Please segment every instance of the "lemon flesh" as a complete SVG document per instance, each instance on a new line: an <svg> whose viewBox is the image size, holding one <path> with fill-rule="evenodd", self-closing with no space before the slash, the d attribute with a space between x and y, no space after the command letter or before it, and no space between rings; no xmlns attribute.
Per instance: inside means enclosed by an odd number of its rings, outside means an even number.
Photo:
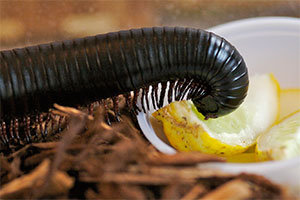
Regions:
<svg viewBox="0 0 300 200"><path fill-rule="evenodd" d="M300 89L282 89L280 92L280 116L279 118L280 120L294 112L300 109Z"/></svg>
<svg viewBox="0 0 300 200"><path fill-rule="evenodd" d="M251 77L248 94L243 104L235 111L225 116L215 119L204 120L203 115L197 111L192 101L188 101L174 102L152 114L154 117L162 122L164 131L171 145L179 151L200 151L206 153L224 155L228 156L244 152L251 146L255 144L258 134L264 131L274 123L278 117L279 105L279 86L273 75L268 74Z"/></svg>
<svg viewBox="0 0 300 200"><path fill-rule="evenodd" d="M289 159L300 155L300 110L299 110L285 118L277 124L273 126L270 130L260 135L257 140L257 145L256 149L258 156L259 160L280 160Z"/></svg>

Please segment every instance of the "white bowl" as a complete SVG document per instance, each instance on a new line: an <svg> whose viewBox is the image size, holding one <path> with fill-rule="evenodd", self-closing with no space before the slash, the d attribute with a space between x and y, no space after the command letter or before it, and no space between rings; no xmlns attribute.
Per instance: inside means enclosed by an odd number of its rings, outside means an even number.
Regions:
<svg viewBox="0 0 300 200"><path fill-rule="evenodd" d="M261 18L255 18L236 21L214 27L209 30L225 38L236 47L243 57L247 65L250 75L272 72L279 81L282 88L291 88L300 87L300 20L295 18L279 17L265 17ZM294 159L283 161L270 161L266 162L245 164L235 163L213 163L203 164L199 167L210 167L233 173L245 172L249 172L263 175L268 178L278 183L285 184L300 192L300 156ZM161 152L169 154L173 154L177 151L159 138L154 131L149 120L151 112L145 114L141 112L138 115L138 122L146 138Z"/></svg>

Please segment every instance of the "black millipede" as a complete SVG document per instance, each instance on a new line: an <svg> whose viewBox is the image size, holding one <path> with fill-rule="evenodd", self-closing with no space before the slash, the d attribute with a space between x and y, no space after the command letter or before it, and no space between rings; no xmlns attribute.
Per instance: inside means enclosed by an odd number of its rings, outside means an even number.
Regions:
<svg viewBox="0 0 300 200"><path fill-rule="evenodd" d="M191 99L199 111L207 118L222 116L236 109L242 102L247 94L248 84L248 73L244 60L237 50L229 42L213 33L198 29L175 27L154 27L126 30L82 38L1 51L0 56L0 131L2 144L9 144L11 140L25 141L30 142L31 134L30 128L33 124L46 123L46 127L49 120L42 113L47 112L55 103L68 106L87 105L92 102L108 98L113 98L115 111L118 112L116 97L121 94L125 96L129 105L136 104L138 94L147 101L141 105L144 112L149 106L148 97L152 99L152 103L155 108L161 108L163 96L168 95L168 101L180 100L184 97ZM157 93L159 84L161 84L161 94ZM170 89L166 91L168 84Z"/></svg>

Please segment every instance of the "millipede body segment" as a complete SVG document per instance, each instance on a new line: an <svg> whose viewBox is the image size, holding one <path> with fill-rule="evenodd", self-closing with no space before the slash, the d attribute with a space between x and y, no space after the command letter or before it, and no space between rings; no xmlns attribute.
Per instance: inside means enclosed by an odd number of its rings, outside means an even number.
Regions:
<svg viewBox="0 0 300 200"><path fill-rule="evenodd" d="M48 115L43 115L55 103L68 106L86 105L102 99L113 98L116 113L118 102L116 97L121 94L125 96L129 106L136 103L138 94L142 94L142 107L144 111L149 107L150 97L154 108L162 107L163 96L168 95L168 101L180 100L184 97L192 100L199 111L207 118L221 116L231 112L241 104L246 95L248 86L248 74L244 60L235 48L224 39L212 33L199 29L174 27L154 27L137 29L115 32L77 39L38 45L23 48L1 51L0 56L0 138L3 144L8 144L12 141L29 141L34 133L33 126L44 134L50 121ZM161 86L161 93L157 92L159 82ZM166 89L168 84L170 90ZM129 94L133 91L134 95Z"/></svg>

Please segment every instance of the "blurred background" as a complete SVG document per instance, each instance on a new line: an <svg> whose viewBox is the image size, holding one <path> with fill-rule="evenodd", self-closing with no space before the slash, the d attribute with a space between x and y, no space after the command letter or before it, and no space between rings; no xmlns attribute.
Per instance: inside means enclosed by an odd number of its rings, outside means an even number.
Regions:
<svg viewBox="0 0 300 200"><path fill-rule="evenodd" d="M246 18L264 16L281 16L300 17L300 0L176 0L170 1L160 0L113 0L109 1L99 0L61 1L57 0L0 0L0 50L47 42L85 36L131 28L151 26L187 26L205 29L216 25L235 20Z"/></svg>

